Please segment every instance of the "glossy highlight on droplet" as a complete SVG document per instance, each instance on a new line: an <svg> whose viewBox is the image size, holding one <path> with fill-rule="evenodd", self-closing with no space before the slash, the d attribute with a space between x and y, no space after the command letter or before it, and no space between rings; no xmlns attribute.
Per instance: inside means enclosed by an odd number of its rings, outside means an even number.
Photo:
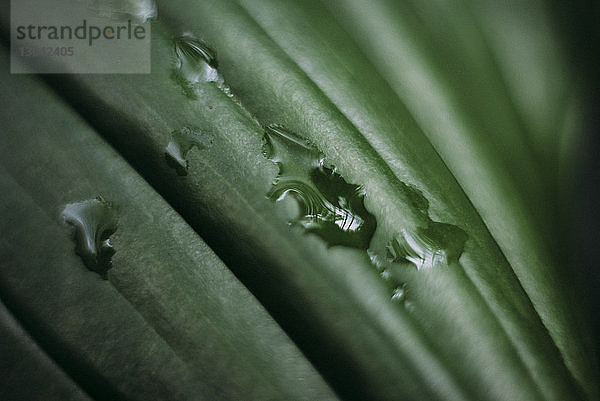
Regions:
<svg viewBox="0 0 600 401"><path fill-rule="evenodd" d="M227 85L217 69L218 65L216 54L207 44L189 33L186 33L174 39L174 46L176 63L173 76L175 80L182 88L187 96L194 99L198 98L201 91L200 86L205 83L213 83L227 96L237 102L231 88Z"/></svg>
<svg viewBox="0 0 600 401"><path fill-rule="evenodd" d="M174 78L180 85L188 96L195 98L197 97L197 84L203 82L218 82L220 79L217 69L217 65L216 53L202 41L187 33L176 38L174 42L174 46L176 61L174 74Z"/></svg>
<svg viewBox="0 0 600 401"><path fill-rule="evenodd" d="M65 222L75 228L74 237L76 244L75 253L79 255L87 268L99 274L102 278L106 279L108 270L112 267L112 257L115 251L110 242L110 236L116 231L118 222L117 213L113 206L99 195L97 198L67 204L63 210L61 215Z"/></svg>
<svg viewBox="0 0 600 401"><path fill-rule="evenodd" d="M387 247L387 254L389 262L398 263L411 263L419 270L423 268L430 268L436 265L441 264L447 265L453 262L457 262L464 249L464 245L467 239L467 234L462 230L454 225L430 221L428 228L419 228L415 231L403 230L391 240Z"/></svg>
<svg viewBox="0 0 600 401"><path fill-rule="evenodd" d="M405 288L402 284L401 286L397 286L392 292L391 300L394 302L401 304L405 302L406 296L406 292Z"/></svg>
<svg viewBox="0 0 600 401"><path fill-rule="evenodd" d="M431 268L438 265L448 265L458 261L463 251L468 237L467 233L457 226L432 220L429 214L429 201L419 189L401 182L400 188L402 188L409 201L409 206L421 215L425 223L416 228L401 227L383 249L386 261L390 263L413 266L418 270L425 268Z"/></svg>
<svg viewBox="0 0 600 401"><path fill-rule="evenodd" d="M367 249L376 227L375 217L367 211L364 205L364 190L360 186L347 183L342 176L337 173L334 168L325 166L323 155L314 145L290 131L278 125L271 125L265 128L265 143L263 151L266 157L279 165L279 173L267 195L272 200L279 201L290 195L296 199L301 209L298 217L291 223L303 227L306 231L317 234L331 246L338 245Z"/></svg>
<svg viewBox="0 0 600 401"><path fill-rule="evenodd" d="M188 174L189 163L187 159L188 153L193 147L206 148L210 145L209 141L203 136L200 130L195 128L186 126L179 130L176 130L171 133L171 138L165 150L165 158L169 166L175 169L178 175L183 176Z"/></svg>

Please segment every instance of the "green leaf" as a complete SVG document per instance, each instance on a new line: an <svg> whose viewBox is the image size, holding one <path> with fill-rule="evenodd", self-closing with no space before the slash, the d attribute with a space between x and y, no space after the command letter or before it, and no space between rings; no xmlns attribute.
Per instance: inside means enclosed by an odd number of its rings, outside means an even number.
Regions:
<svg viewBox="0 0 600 401"><path fill-rule="evenodd" d="M90 124L79 134L80 121L61 137L41 124L48 119L58 124L71 112L36 81L10 77L3 79L3 93L24 92L17 102L0 104L4 116L33 114L26 124L8 123L3 158L5 186L19 194L4 202L3 216L41 209L33 215L14 244L0 249L20 281L36 288L35 260L25 254L25 233L35 232L39 253L62 246L70 275L76 266L98 267L96 253L77 248L84 261L77 260L67 227L51 219L53 212L68 211L100 194L116 205L120 223L111 238L115 251L107 282L93 281L94 291L110 291L100 299L124 309L116 319L142 318L130 331L163 352L147 360L168 395L178 398L200 394L209 399L328 399L333 396L311 364L342 399L549 399L597 399L598 383L594 357L586 352L586 334L575 298L557 254L556 195L549 184L558 170L555 145L543 135L561 135L541 122L545 116L563 120L569 99L533 108L506 60L498 61L505 40L486 10L497 10L486 3L472 9L467 1L452 6L439 2L379 2L365 7L359 2L246 0L209 2L181 0L159 4L159 20L152 23L152 75L80 75L44 76L44 81ZM115 356L101 347L86 367L126 399L146 394L137 389L158 379L139 376L125 365L114 374L103 361ZM256 297L301 350L295 349L243 287L231 276L213 251ZM538 93L559 93L564 84L540 77ZM21 300L9 275L0 279L16 306ZM41 94L49 99L44 107L30 111L26 105ZM105 239L110 230L94 229L95 250ZM87 325L81 325L76 351L84 349ZM79 382L101 395L105 391L78 378ZM34 323L44 306L33 302ZM121 358L131 362L144 355L133 352ZM100 139L100 135L122 155L122 160ZM209 369L221 359L228 369ZM216 265L221 279L208 278ZM35 132L48 132L38 141L31 138ZM104 325L117 324L103 313ZM42 220L51 228L36 231ZM33 151L32 164L22 160ZM214 306L214 297L228 307ZM110 266L103 258L101 273ZM19 206L17 198L32 199ZM56 337L69 335L69 326Z"/></svg>
<svg viewBox="0 0 600 401"><path fill-rule="evenodd" d="M0 113L4 122L0 187L5 194L0 203L4 240L0 246L3 264L0 274L0 292L3 300L36 341L71 377L83 391L95 399L298 399L315 400L336 399L328 387L267 313L187 224L99 136L38 80L31 77L13 77L1 80L2 104ZM24 112L31 116L26 120L9 118ZM30 108L35 101L42 101L44 108ZM8 99L16 91L24 92L16 99ZM103 281L97 273L107 276L108 281Z"/></svg>
<svg viewBox="0 0 600 401"><path fill-rule="evenodd" d="M2 333L2 339L0 343L0 354L4 357L0 369L0 385L2 389L2 395L4 399L50 400L86 401L91 400L68 376L39 346L28 334L6 308L4 304L0 304L0 326Z"/></svg>

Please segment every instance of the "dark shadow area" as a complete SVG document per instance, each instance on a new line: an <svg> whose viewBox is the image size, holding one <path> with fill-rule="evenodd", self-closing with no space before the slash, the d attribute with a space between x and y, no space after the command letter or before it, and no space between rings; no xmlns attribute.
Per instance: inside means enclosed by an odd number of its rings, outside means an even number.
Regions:
<svg viewBox="0 0 600 401"><path fill-rule="evenodd" d="M593 0L577 0L569 2L548 0L554 21L562 31L563 45L571 61L570 66L580 81L572 84L581 86L585 95L585 118L586 124L576 149L575 163L572 174L573 180L569 185L572 192L565 200L565 208L562 218L568 240L563 242L562 254L566 255L577 283L578 295L584 299L588 308L588 323L592 331L592 338L589 339L593 346L596 357L600 354L600 174L600 2Z"/></svg>
<svg viewBox="0 0 600 401"><path fill-rule="evenodd" d="M124 400L125 398L120 392L111 386L107 380L91 368L81 355L74 354L65 343L68 339L57 337L53 330L43 326L25 306L20 303L18 295L12 293L11 289L6 287L5 283L0 281L0 300L34 340L55 363L88 395L95 400L106 401ZM35 376L35 371L30 373Z"/></svg>

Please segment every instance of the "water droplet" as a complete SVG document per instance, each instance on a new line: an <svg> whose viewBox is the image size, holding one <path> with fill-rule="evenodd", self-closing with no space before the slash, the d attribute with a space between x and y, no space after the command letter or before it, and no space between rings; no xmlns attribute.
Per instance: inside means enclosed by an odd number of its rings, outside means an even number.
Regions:
<svg viewBox="0 0 600 401"><path fill-rule="evenodd" d="M404 303L404 302L406 298L406 293L405 289L403 285L402 285L395 288L392 293L391 300L397 303Z"/></svg>
<svg viewBox="0 0 600 401"><path fill-rule="evenodd" d="M453 225L430 221L428 228L419 228L415 231L403 230L391 240L387 247L388 257L388 261L396 263L411 263L415 265L418 270L422 268L430 268L440 263L447 264L457 261L462 253L468 235L461 229Z"/></svg>
<svg viewBox="0 0 600 401"><path fill-rule="evenodd" d="M200 93L200 84L208 82L214 83L223 93L237 102L231 88L227 85L217 69L218 65L216 54L212 49L203 42L191 34L187 33L180 36L175 39L175 48L176 64L174 74L174 79L180 84L187 96L196 99Z"/></svg>
<svg viewBox="0 0 600 401"><path fill-rule="evenodd" d="M105 18L118 21L126 22L130 20L134 23L144 23L157 16L157 6L155 0L89 0L89 4L88 8L99 18Z"/></svg>
<svg viewBox="0 0 600 401"><path fill-rule="evenodd" d="M379 272L383 271L385 268L385 260L383 259L378 255L370 249L369 250L368 248L367 253L372 264Z"/></svg>
<svg viewBox="0 0 600 401"><path fill-rule="evenodd" d="M263 151L266 157L279 165L279 173L267 195L271 200L278 201L290 195L296 199L300 207L300 214L292 223L320 236L331 246L338 245L367 249L376 227L375 217L367 211L364 205L364 191L360 186L347 183L332 167L326 167L323 163L323 156L317 148L309 142L280 126L270 125L265 130L265 143Z"/></svg>
<svg viewBox="0 0 600 401"><path fill-rule="evenodd" d="M392 280L392 276L391 272L387 269L384 269L379 272L381 278L387 281Z"/></svg>
<svg viewBox="0 0 600 401"><path fill-rule="evenodd" d="M111 204L99 196L95 199L85 200L80 202L70 203L66 205L61 215L66 223L75 227L74 237L76 244L75 251L81 258L88 269L97 272L105 279L107 278L107 271L112 267L112 263L111 259L115 252L110 242L110 236L117 230L117 213Z"/></svg>
<svg viewBox="0 0 600 401"><path fill-rule="evenodd" d="M389 260L387 263L378 256L374 254L371 250L367 250L372 264L375 268L380 278L384 281L391 292L391 300L398 303L404 303L406 296L405 284L392 274L390 263Z"/></svg>
<svg viewBox="0 0 600 401"><path fill-rule="evenodd" d="M176 170L178 175L182 176L187 175L189 164L187 158L188 152L195 146L202 148L207 148L209 145L209 141L204 137L199 129L186 126L179 130L173 131L171 134L171 139L165 150L165 157L168 165Z"/></svg>

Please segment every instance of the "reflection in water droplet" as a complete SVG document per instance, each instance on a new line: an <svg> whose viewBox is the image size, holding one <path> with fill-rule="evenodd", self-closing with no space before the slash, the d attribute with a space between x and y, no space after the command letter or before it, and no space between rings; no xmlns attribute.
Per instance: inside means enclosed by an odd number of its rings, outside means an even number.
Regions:
<svg viewBox="0 0 600 401"><path fill-rule="evenodd" d="M111 257L114 255L115 251L110 242L109 237L117 230L117 214L112 205L101 197L93 199L67 204L61 214L64 221L75 228L74 236L76 244L76 252L81 258L87 268L98 273L105 279L107 278L107 272L112 266Z"/></svg>
<svg viewBox="0 0 600 401"><path fill-rule="evenodd" d="M429 225L426 229L420 228L415 232L410 232L406 230L402 230L387 246L388 260L395 263L411 263L415 265L418 270L422 268L430 268L440 263L447 264L457 261L462 253L467 236L465 232L459 228L453 225L431 221Z"/></svg>
<svg viewBox="0 0 600 401"><path fill-rule="evenodd" d="M380 272L384 270L386 261L370 249L367 249L367 255L368 255L371 262L376 269Z"/></svg>
<svg viewBox="0 0 600 401"><path fill-rule="evenodd" d="M364 190L359 186L347 183L334 169L324 166L322 155L316 147L293 133L280 126L272 125L265 128L265 145L263 150L266 157L279 165L279 173L267 195L271 200L280 201L290 194L297 200L301 210L299 216L292 222L311 232L317 234L331 246L338 245L367 249L376 227L376 219L364 208Z"/></svg>
<svg viewBox="0 0 600 401"><path fill-rule="evenodd" d="M429 215L429 201L419 189L401 182L398 187L405 191L409 202L405 206L425 218L425 226L414 229L400 227L399 231L384 249L369 248L377 223L375 218L364 206L365 191L360 186L347 183L335 168L324 165L324 158L318 148L305 139L278 125L269 125L265 130L264 155L279 166L279 172L267 196L272 200L280 201L291 195L296 199L300 208L299 216L292 223L318 235L330 245L341 245L365 249L377 273L389 289L391 300L405 305L407 309L414 310L414 304L406 301L406 285L402 274L397 272L398 264L416 266L417 270L441 264L447 265L459 260L468 236L463 230L454 225L433 221Z"/></svg>
<svg viewBox="0 0 600 401"><path fill-rule="evenodd" d="M209 82L214 82L218 88L230 98L234 97L230 87L225 84L224 80L217 71L218 64L215 52L203 42L187 32L186 34L180 36L175 39L175 48L176 64L174 74L174 78L184 90L187 96L196 99L199 95L199 84Z"/></svg>
<svg viewBox="0 0 600 401"><path fill-rule="evenodd" d="M195 146L205 148L209 146L209 141L205 139L200 130L189 127L183 127L182 129L171 132L171 139L165 150L165 157L168 165L176 170L178 174L182 176L187 175L188 169L187 153Z"/></svg>
<svg viewBox="0 0 600 401"><path fill-rule="evenodd" d="M391 300L398 303L403 303L405 300L406 296L406 292L404 286L399 286L394 289L392 293Z"/></svg>

